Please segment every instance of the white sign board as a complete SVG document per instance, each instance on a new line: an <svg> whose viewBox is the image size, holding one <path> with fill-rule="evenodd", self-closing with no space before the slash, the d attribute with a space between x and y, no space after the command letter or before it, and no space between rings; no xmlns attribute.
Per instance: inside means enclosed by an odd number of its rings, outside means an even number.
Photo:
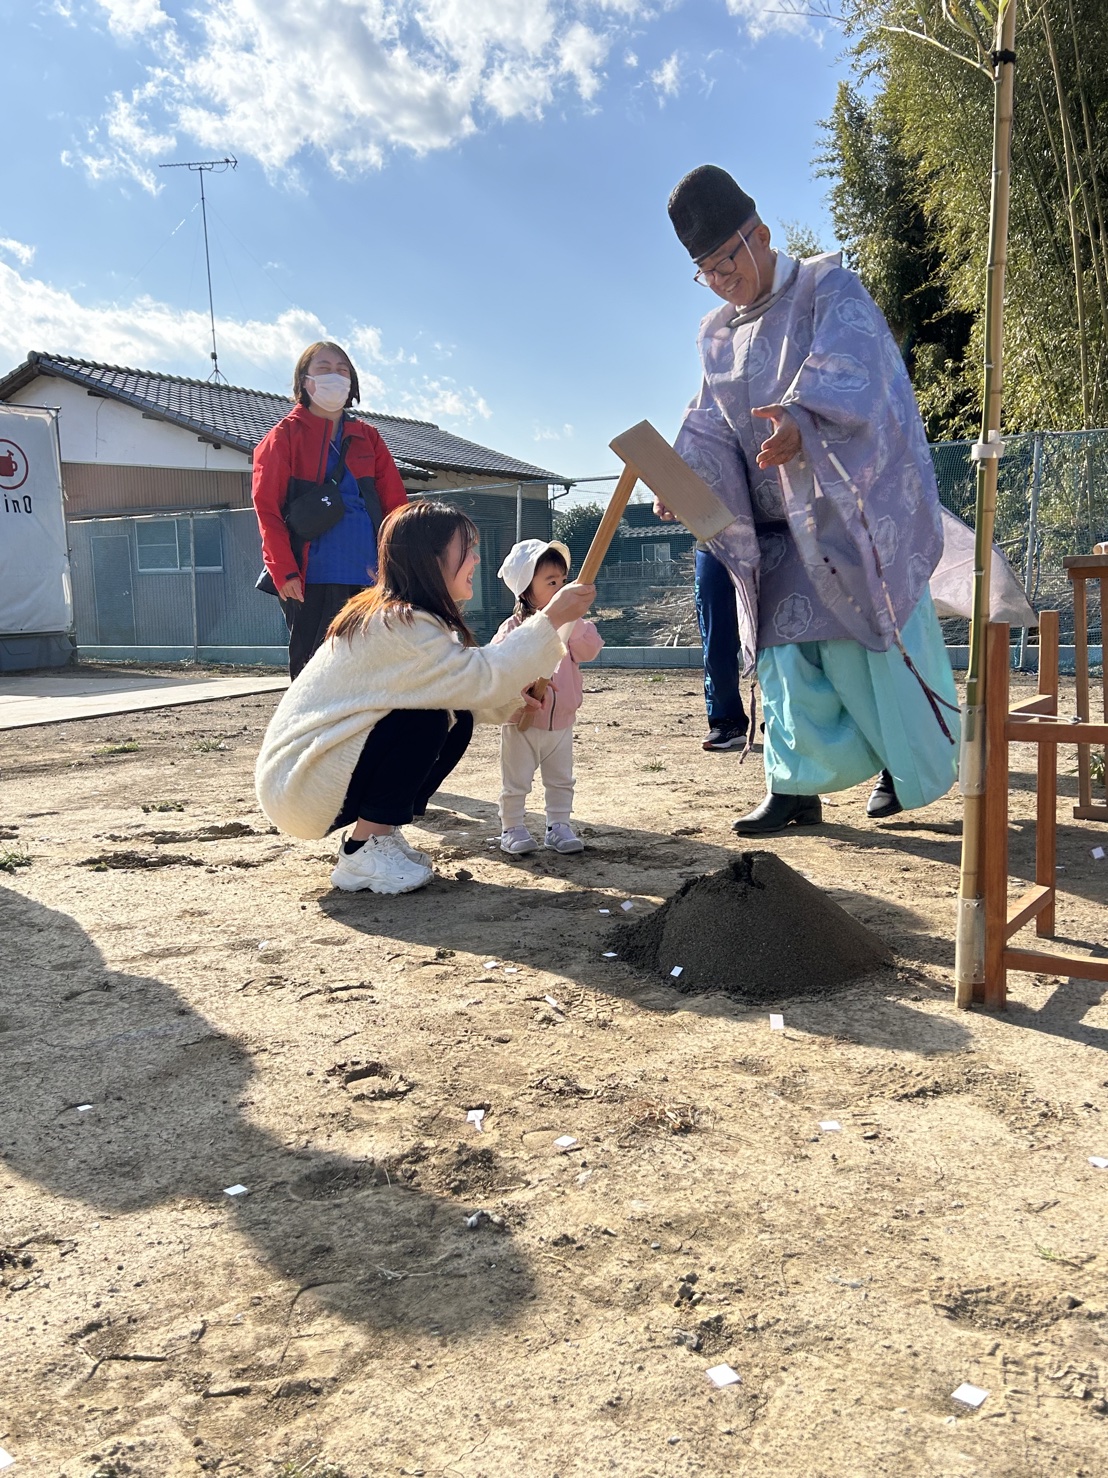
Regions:
<svg viewBox="0 0 1108 1478"><path fill-rule="evenodd" d="M0 404L0 635L66 633L72 629L72 605L59 450L54 413L45 409Z"/></svg>

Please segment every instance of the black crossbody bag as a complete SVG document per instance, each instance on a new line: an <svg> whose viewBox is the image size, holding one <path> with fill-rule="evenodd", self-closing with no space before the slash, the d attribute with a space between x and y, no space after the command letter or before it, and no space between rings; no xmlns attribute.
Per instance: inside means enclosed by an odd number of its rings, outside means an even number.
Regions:
<svg viewBox="0 0 1108 1478"><path fill-rule="evenodd" d="M284 518L291 535L303 544L320 537L334 527L343 519L345 512L341 491L341 483L345 474L348 450L353 437L343 439L338 463L333 474L321 483L290 477L284 508Z"/></svg>
<svg viewBox="0 0 1108 1478"><path fill-rule="evenodd" d="M346 437L342 443L339 461L333 475L322 483L296 478L289 479L283 513L297 560L304 546L340 523L345 514L340 485L345 474L348 449L354 437ZM376 533L380 526L382 511L373 478L359 478L358 487ZM267 570L263 570L255 583L255 589L276 596L279 592Z"/></svg>

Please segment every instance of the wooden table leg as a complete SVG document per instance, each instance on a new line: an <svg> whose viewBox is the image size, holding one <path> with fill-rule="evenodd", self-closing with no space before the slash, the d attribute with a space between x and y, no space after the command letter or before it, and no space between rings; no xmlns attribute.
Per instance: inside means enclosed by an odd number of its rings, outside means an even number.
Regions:
<svg viewBox="0 0 1108 1478"><path fill-rule="evenodd" d="M1071 570L1070 574L1073 584L1074 609L1075 677L1077 716L1083 722L1089 721L1090 711L1087 606L1085 577L1081 571ZM1089 745L1077 745L1079 808L1088 808L1091 804L1091 778Z"/></svg>
<svg viewBox="0 0 1108 1478"><path fill-rule="evenodd" d="M1036 883L1051 888L1051 901L1036 917L1036 933L1041 937L1052 937L1055 931L1057 788L1058 745L1040 744L1037 748L1036 856ZM1059 685L1059 613L1055 610L1040 612L1038 693L1053 698L1051 713L1057 716Z"/></svg>
<svg viewBox="0 0 1108 1478"><path fill-rule="evenodd" d="M1004 961L1006 938L1008 870L1008 797L1009 775L1006 727L1009 705L1010 659L1010 632L1006 623L989 623L986 636L985 791L983 812L984 852L982 872L982 893L985 914L984 1005L999 1010L1006 1006L1006 973Z"/></svg>

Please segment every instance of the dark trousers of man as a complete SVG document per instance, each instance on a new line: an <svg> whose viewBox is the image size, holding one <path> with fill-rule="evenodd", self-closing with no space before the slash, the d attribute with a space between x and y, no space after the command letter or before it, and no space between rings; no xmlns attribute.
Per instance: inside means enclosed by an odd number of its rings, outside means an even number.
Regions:
<svg viewBox="0 0 1108 1478"><path fill-rule="evenodd" d="M290 678L295 679L322 642L333 619L351 597L363 590L366 586L331 583L308 584L304 585L304 601L282 600L280 604L289 633L289 660Z"/></svg>
<svg viewBox="0 0 1108 1478"><path fill-rule="evenodd" d="M403 826L424 814L430 799L463 757L473 733L473 718L470 712L456 710L452 726L448 710L397 710L389 712L369 733L351 777L343 806L331 829L347 826L360 819L385 825Z"/></svg>
<svg viewBox="0 0 1108 1478"><path fill-rule="evenodd" d="M732 725L742 729L748 722L740 691L740 651L735 587L724 565L708 551L697 550L695 562L695 602L704 655L704 693L709 726Z"/></svg>

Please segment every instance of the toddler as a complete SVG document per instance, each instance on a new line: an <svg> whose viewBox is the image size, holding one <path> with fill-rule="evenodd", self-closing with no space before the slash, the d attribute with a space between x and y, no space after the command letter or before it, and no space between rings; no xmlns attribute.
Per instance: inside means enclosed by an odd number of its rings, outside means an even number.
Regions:
<svg viewBox="0 0 1108 1478"><path fill-rule="evenodd" d="M581 664L595 659L604 643L593 623L579 618L569 630L560 630L568 652L558 664L528 730L521 732L516 721L501 726L501 789L499 805L502 826L501 851L516 855L531 852L539 845L525 825L525 808L536 770L540 770L544 789L547 825L544 846L563 854L583 851L584 843L569 826L574 792L573 757L573 724L582 700ZM569 578L570 554L564 543L533 539L514 544L498 573L518 601L513 615L501 625L492 642L497 643L529 617L545 608Z"/></svg>

